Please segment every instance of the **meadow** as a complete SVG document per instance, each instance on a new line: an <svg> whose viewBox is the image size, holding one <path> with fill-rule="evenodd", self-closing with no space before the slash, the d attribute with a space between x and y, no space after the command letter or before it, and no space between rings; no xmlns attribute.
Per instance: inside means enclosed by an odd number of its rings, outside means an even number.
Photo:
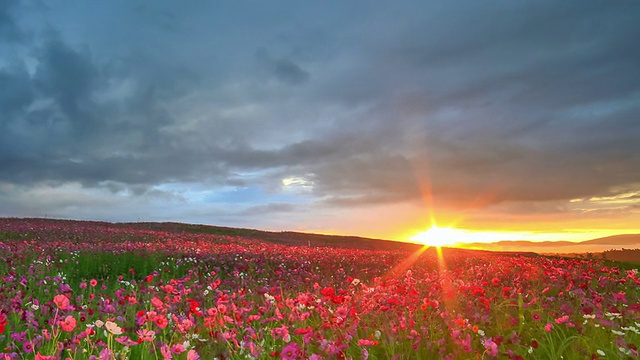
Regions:
<svg viewBox="0 0 640 360"><path fill-rule="evenodd" d="M637 359L640 336L640 272L632 266L595 259L573 259L513 253L509 254L428 248L372 250L319 245L311 242L280 244L244 236L129 225L35 219L0 219L0 359L418 359Z"/></svg>

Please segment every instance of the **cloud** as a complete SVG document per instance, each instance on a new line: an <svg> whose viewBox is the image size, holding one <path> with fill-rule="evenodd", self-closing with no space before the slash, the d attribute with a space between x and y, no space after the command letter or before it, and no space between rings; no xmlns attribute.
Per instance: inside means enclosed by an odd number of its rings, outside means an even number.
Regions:
<svg viewBox="0 0 640 360"><path fill-rule="evenodd" d="M264 69L265 69L277 79L283 83L290 85L301 85L307 82L311 75L291 60L286 58L273 58L265 48L259 48L256 53L256 58Z"/></svg>
<svg viewBox="0 0 640 360"><path fill-rule="evenodd" d="M112 2L99 12L80 4L71 7L29 8L14 1L0 4L0 36L8 45L0 53L8 54L0 65L0 182L7 185L3 197L25 213L54 206L23 195L31 189L66 194L86 210L81 193L118 194L113 201L98 202L119 212L125 203L171 197L170 204L184 202L199 209L176 206L173 215L206 219L207 213L233 223L263 213L286 215L310 216L298 210L305 204L311 213L342 209L361 211L378 207L423 204L429 197L436 207L519 214L552 212L571 213L575 208L560 206L575 198L587 199L636 182L640 169L640 105L640 53L634 42L639 34L640 7L629 3L605 4L589 0L579 6L549 1L534 4L493 1L475 5L459 2L413 4L401 2L390 6L334 3L330 6L298 5L279 11L263 5L241 10L234 5L180 6L170 3L136 7ZM232 187L255 189L255 203L249 200L226 214L214 205L189 198L189 191L176 190L180 183L223 195ZM283 178L306 180L307 186L284 200ZM108 218L108 210L96 212Z"/></svg>
<svg viewBox="0 0 640 360"><path fill-rule="evenodd" d="M17 8L18 0L7 0L0 3L0 41L12 42L16 42L20 41L24 39L25 35L20 28L15 19L14 10Z"/></svg>

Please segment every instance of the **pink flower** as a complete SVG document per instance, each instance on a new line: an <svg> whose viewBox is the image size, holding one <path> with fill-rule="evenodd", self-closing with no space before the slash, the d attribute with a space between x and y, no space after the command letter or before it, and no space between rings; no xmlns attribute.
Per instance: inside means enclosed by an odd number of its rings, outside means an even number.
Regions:
<svg viewBox="0 0 640 360"><path fill-rule="evenodd" d="M162 329L166 328L168 325L168 320L166 316L162 315L163 316L158 316L155 318L155 322L158 327Z"/></svg>
<svg viewBox="0 0 640 360"><path fill-rule="evenodd" d="M294 342L287 344L282 350L281 354L281 358L284 360L295 360L298 356L300 352L300 348L298 344Z"/></svg>
<svg viewBox="0 0 640 360"><path fill-rule="evenodd" d="M175 354L180 354L186 351L185 347L181 344L176 344L171 347L171 352Z"/></svg>
<svg viewBox="0 0 640 360"><path fill-rule="evenodd" d="M164 360L171 360L173 357L171 352L169 346L165 344L160 349L162 355Z"/></svg>
<svg viewBox="0 0 640 360"><path fill-rule="evenodd" d="M57 358L54 356L48 356L42 355L38 352L35 357L35 360L54 360Z"/></svg>
<svg viewBox="0 0 640 360"><path fill-rule="evenodd" d="M113 354L111 350L107 348L105 348L100 352L98 360L111 360L113 356Z"/></svg>
<svg viewBox="0 0 640 360"><path fill-rule="evenodd" d="M140 329L137 333L141 341L144 341L149 342L154 340L155 336L155 332L151 330Z"/></svg>
<svg viewBox="0 0 640 360"><path fill-rule="evenodd" d="M108 331L112 334L116 335L120 335L123 333L121 328L115 323L111 321L106 321L104 325L107 330Z"/></svg>
<svg viewBox="0 0 640 360"><path fill-rule="evenodd" d="M359 339L357 343L359 347L360 346L374 346L376 345L376 341L365 339Z"/></svg>
<svg viewBox="0 0 640 360"><path fill-rule="evenodd" d="M545 331L550 332L551 332L551 331L553 328L553 324L551 323L547 323L545 326Z"/></svg>
<svg viewBox="0 0 640 360"><path fill-rule="evenodd" d="M63 331L71 332L75 329L77 322L75 318L70 315L65 318L64 319L59 321L59 324Z"/></svg>
<svg viewBox="0 0 640 360"><path fill-rule="evenodd" d="M137 345L137 342L130 339L130 338L126 336L122 336L114 339L121 344L127 346L132 346Z"/></svg>
<svg viewBox="0 0 640 360"><path fill-rule="evenodd" d="M563 324L567 322L569 318L568 314L563 316L555 319L555 323L558 324Z"/></svg>
<svg viewBox="0 0 640 360"><path fill-rule="evenodd" d="M152 305L157 309L160 310L162 310L164 304L161 300L156 297L153 297L151 300Z"/></svg>
<svg viewBox="0 0 640 360"><path fill-rule="evenodd" d="M486 340L484 345L487 352L488 353L494 357L498 355L498 345L491 339L493 338L490 338Z"/></svg>
<svg viewBox="0 0 640 360"><path fill-rule="evenodd" d="M70 303L68 298L64 295L61 294L57 295L56 295L53 300L57 307L61 310L65 310L69 307Z"/></svg>
<svg viewBox="0 0 640 360"><path fill-rule="evenodd" d="M91 279L89 283L92 287L98 286L97 285L98 283L96 279Z"/></svg>
<svg viewBox="0 0 640 360"><path fill-rule="evenodd" d="M198 353L194 350L189 350L187 354L187 360L196 360L200 359L200 357Z"/></svg>

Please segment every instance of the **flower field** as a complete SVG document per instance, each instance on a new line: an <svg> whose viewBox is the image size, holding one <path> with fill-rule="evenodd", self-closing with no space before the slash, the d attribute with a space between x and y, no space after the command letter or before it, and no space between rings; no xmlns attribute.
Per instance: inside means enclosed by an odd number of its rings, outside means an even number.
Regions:
<svg viewBox="0 0 640 360"><path fill-rule="evenodd" d="M427 249L414 252L328 247L305 243L293 246L240 237L148 229L132 226L84 222L17 219L0 219L0 359L403 359L637 359L640 336L640 273L635 269L609 265L594 259L564 259L530 255Z"/></svg>

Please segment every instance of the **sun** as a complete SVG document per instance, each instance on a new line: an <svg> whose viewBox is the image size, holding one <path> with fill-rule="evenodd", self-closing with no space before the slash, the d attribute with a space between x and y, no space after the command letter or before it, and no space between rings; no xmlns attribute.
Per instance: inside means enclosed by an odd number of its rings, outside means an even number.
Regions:
<svg viewBox="0 0 640 360"><path fill-rule="evenodd" d="M426 231L418 233L409 239L409 240L429 246L439 247L446 246L451 246L459 242L460 234L461 231L452 228L444 227L439 227L434 224L431 228Z"/></svg>

